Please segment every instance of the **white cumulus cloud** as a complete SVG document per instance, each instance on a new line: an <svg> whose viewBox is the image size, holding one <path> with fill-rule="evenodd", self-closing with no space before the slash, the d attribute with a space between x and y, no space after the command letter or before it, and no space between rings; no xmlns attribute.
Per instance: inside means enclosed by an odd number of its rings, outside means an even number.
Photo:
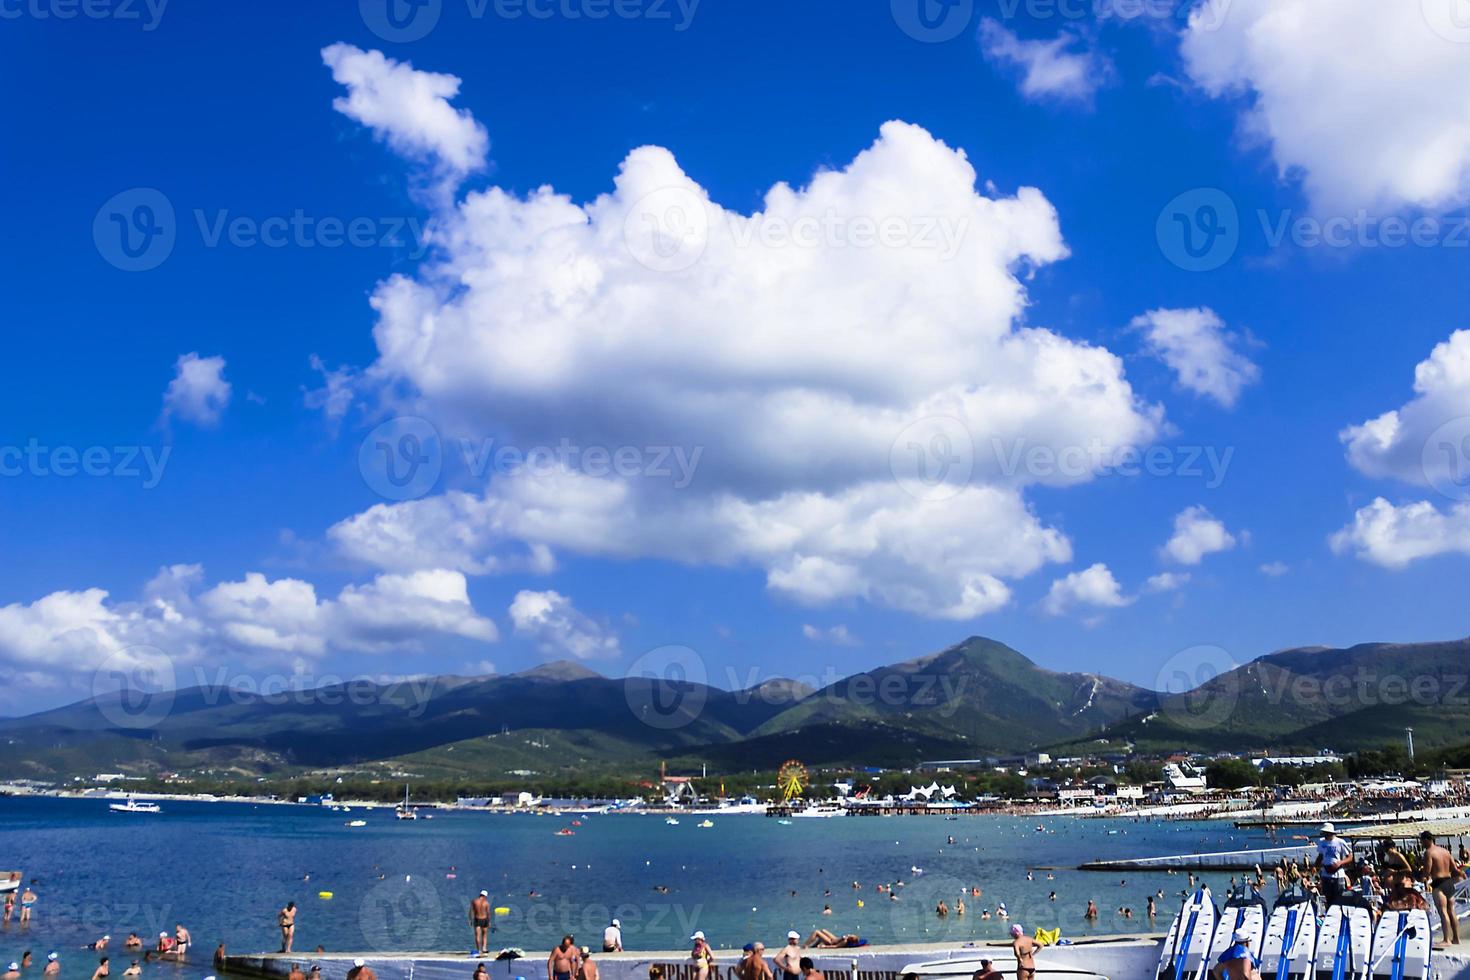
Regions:
<svg viewBox="0 0 1470 980"><path fill-rule="evenodd" d="M1145 591L1156 593L1175 591L1181 588L1190 581L1191 577L1189 573L1171 572L1164 572L1149 577L1145 584Z"/></svg>
<svg viewBox="0 0 1470 980"><path fill-rule="evenodd" d="M1448 554L1470 555L1470 503L1459 503L1442 512L1430 502L1423 501L1397 506L1381 497L1356 512L1353 523L1334 534L1329 542L1338 554L1350 553L1363 560L1391 569L1401 569L1418 560Z"/></svg>
<svg viewBox="0 0 1470 980"><path fill-rule="evenodd" d="M1188 309L1156 309L1134 318L1130 326L1144 335L1149 352L1158 358L1174 372L1181 387L1197 395L1209 398L1227 409L1236 404L1243 389L1259 379L1259 367L1235 348L1236 338L1226 330L1225 325L1215 312L1208 308Z"/></svg>
<svg viewBox="0 0 1470 980"><path fill-rule="evenodd" d="M1105 563L1096 563L1086 569L1071 573L1053 582L1047 596L1042 600L1041 609L1051 615L1062 615L1077 606L1084 606L1094 608L1121 608L1134 602L1135 598L1123 594L1122 587Z"/></svg>
<svg viewBox="0 0 1470 980"><path fill-rule="evenodd" d="M231 400L232 386L224 377L226 362L222 356L201 357L196 351L178 357L175 366L175 375L166 389L163 401L163 420L178 418L204 427L215 426L219 421Z"/></svg>
<svg viewBox="0 0 1470 980"><path fill-rule="evenodd" d="M1208 555L1229 550L1236 546L1236 537L1228 531L1225 525L1202 506L1194 506L1186 509L1176 516L1173 533L1162 549L1163 556L1169 560L1182 565L1197 565Z"/></svg>
<svg viewBox="0 0 1470 980"><path fill-rule="evenodd" d="M1470 490L1470 330L1459 330L1433 349L1428 359L1417 365L1414 374L1414 398L1403 406L1345 430L1341 434L1351 466L1368 476L1387 477L1421 486L1432 486L1450 491Z"/></svg>
<svg viewBox="0 0 1470 980"><path fill-rule="evenodd" d="M820 172L805 186L774 185L754 214L721 208L663 147L641 147L627 156L609 192L581 205L545 186L521 198L494 187L439 206L439 253L413 276L393 275L374 290L376 359L363 380L400 393L449 440L495 438L500 445L632 448L650 463L630 474L578 465L495 474L481 490L377 506L336 524L329 536L347 555L393 572L441 566L472 574L551 568L557 552L761 568L771 589L811 605L855 598L924 615L968 620L1009 602L1009 581L1071 556L1066 535L1038 520L1023 496L1029 483L1071 484L1093 478L1090 472L1039 476L1007 467L995 441L1054 447L1140 445L1161 430L1162 411L1136 397L1115 354L1024 322L1027 273L1067 256L1054 209L1037 189L982 195L967 157L916 126L892 121L850 165ZM700 454L691 482L677 485L655 466L653 446Z"/></svg>
<svg viewBox="0 0 1470 980"><path fill-rule="evenodd" d="M1213 97L1238 96L1244 103L1247 134L1268 144L1281 175L1299 177L1315 209L1322 213L1353 214L1358 209L1453 208L1470 202L1470 102L1458 95L1470 88L1470 58L1465 44L1444 35L1455 0L1232 0L1224 14L1206 4L1193 13L1181 47L1189 77ZM1443 24L1425 13L1443 10Z"/></svg>
<svg viewBox="0 0 1470 980"><path fill-rule="evenodd" d="M580 660L615 657L620 653L620 644L617 636L595 620L576 609L569 598L555 591L522 590L515 595L508 611L516 633L530 638L544 655L551 657L569 656Z"/></svg>

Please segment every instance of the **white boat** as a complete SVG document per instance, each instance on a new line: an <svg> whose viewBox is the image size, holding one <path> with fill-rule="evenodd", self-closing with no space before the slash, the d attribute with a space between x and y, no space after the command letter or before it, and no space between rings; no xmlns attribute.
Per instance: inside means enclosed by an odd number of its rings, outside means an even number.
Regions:
<svg viewBox="0 0 1470 980"><path fill-rule="evenodd" d="M22 872L18 871L13 871L9 872L0 872L0 894L11 892L18 890L23 878Z"/></svg>
<svg viewBox="0 0 1470 980"><path fill-rule="evenodd" d="M1163 945L1157 972L1158 980L1183 980L1194 977L1207 969L1207 955L1218 917L1217 911L1208 887L1202 886L1182 902L1181 910L1174 920Z"/></svg>
<svg viewBox="0 0 1470 980"><path fill-rule="evenodd" d="M354 828L367 826L367 821L360 819L355 819L350 821L346 822L345 826Z"/></svg>
<svg viewBox="0 0 1470 980"><path fill-rule="evenodd" d="M671 816L666 818L665 823L671 826L678 826L681 822L676 818Z"/></svg>
<svg viewBox="0 0 1470 980"><path fill-rule="evenodd" d="M1317 940L1317 921L1314 908L1306 895L1299 890L1283 895L1277 902L1268 922L1261 952L1261 973L1263 980L1303 980L1311 976Z"/></svg>
<svg viewBox="0 0 1470 980"><path fill-rule="evenodd" d="M1373 937L1371 967L1365 975L1372 978L1391 978L1395 980L1427 980L1431 975L1431 962L1433 954L1433 938L1428 912L1423 910L1385 912L1379 921Z"/></svg>
<svg viewBox="0 0 1470 980"><path fill-rule="evenodd" d="M114 812L142 814L161 814L161 808L158 804L149 802L139 803L135 798L130 796L124 804L114 803L109 805L109 809Z"/></svg>
<svg viewBox="0 0 1470 980"><path fill-rule="evenodd" d="M846 810L837 804L813 804L803 809L792 812L791 816L801 818L828 818L846 816Z"/></svg>
<svg viewBox="0 0 1470 980"><path fill-rule="evenodd" d="M414 820L418 819L418 814L416 810L410 807L409 800L409 786L405 783L405 791L403 803L395 807L395 817L399 820Z"/></svg>

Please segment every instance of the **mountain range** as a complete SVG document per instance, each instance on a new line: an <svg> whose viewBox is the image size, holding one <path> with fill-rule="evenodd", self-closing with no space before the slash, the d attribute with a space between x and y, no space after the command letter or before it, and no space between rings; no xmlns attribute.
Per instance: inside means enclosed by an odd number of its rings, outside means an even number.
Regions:
<svg viewBox="0 0 1470 980"><path fill-rule="evenodd" d="M1470 640L1415 644L1366 644L1347 649L1305 648L1274 652L1179 693L1161 693L1098 674L1051 672L995 639L973 637L937 653L852 675L818 690L782 678L736 692L693 682L604 677L576 663L558 662L513 675L429 678L383 685L360 683L272 695L235 688L200 686L175 692L137 728L126 723L136 708L114 693L20 718L0 719L0 778L40 778L105 771L211 771L223 775L251 775L353 767L452 776L500 777L509 772L566 773L588 767L649 772L659 759L724 771L768 770L793 757L815 765L907 766L923 759L974 759L1045 750L1055 755L1108 750L1155 753L1196 750L1350 751L1399 740L1413 726L1417 745L1428 748L1470 741Z"/></svg>

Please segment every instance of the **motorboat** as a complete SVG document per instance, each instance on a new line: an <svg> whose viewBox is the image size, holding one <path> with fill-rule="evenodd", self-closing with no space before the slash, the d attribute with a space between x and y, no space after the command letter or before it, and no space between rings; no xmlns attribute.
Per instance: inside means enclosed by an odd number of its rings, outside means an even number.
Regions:
<svg viewBox="0 0 1470 980"><path fill-rule="evenodd" d="M158 804L149 802L138 802L135 797L130 796L125 803L114 803L109 805L109 809L114 812L137 814L161 814L161 808Z"/></svg>

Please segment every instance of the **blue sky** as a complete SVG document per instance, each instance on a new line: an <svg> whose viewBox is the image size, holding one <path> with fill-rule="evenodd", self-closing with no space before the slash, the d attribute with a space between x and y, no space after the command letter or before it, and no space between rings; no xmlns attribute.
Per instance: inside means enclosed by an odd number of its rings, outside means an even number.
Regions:
<svg viewBox="0 0 1470 980"><path fill-rule="evenodd" d="M103 674L164 659L186 681L204 666L305 676L508 671L567 656L614 675L669 644L691 648L714 683L795 674L825 680L937 649L976 632L1002 639L1044 665L1162 684L1182 659L1221 667L1285 646L1462 637L1470 516L1459 480L1470 462L1470 338L1463 315L1470 118L1436 95L1470 80L1470 44L1436 4L1241 0L1181 11L1162 4L926 3L933 34L915 25L916 0L867 5L563 0L554 5L438 3L397 9L410 41L388 27L384 4L100 5L74 18L59 0L4 7L4 115L7 384L1 388L0 673L11 681L5 714L83 697ZM560 444L630 450L636 473L605 475L584 457L538 476L509 460L489 475L463 451ZM1088 447L1153 454L1153 473L1045 472L1002 465L1010 452ZM438 477L402 489L383 482L378 447L431 460ZM968 447L917 482L906 461L960 435ZM895 243L864 240L862 221L889 223ZM93 474L55 475L93 446ZM699 455L686 486L661 466ZM1382 244L1415 221L1419 243Z"/></svg>

